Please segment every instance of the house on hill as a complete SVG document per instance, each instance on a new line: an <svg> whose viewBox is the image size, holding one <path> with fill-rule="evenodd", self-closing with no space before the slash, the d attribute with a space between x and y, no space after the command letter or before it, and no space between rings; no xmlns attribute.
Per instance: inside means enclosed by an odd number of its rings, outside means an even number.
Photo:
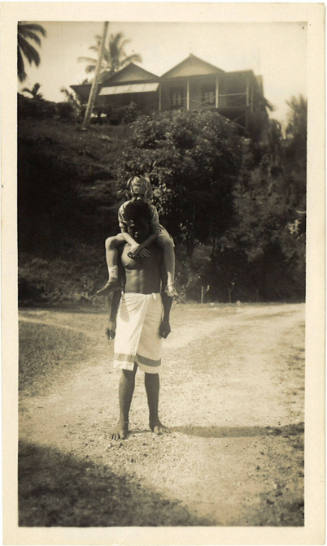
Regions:
<svg viewBox="0 0 327 546"><path fill-rule="evenodd" d="M125 106L133 102L141 112L147 113L179 109L190 110L216 109L218 112L246 128L256 113L266 114L262 77L254 74L252 70L226 72L190 53L188 57L165 73L160 77L132 63L128 65L121 70L104 79L100 85L95 105L98 110L105 109L109 106L113 108ZM77 94L82 102L86 104L89 94L90 84L70 86Z"/></svg>

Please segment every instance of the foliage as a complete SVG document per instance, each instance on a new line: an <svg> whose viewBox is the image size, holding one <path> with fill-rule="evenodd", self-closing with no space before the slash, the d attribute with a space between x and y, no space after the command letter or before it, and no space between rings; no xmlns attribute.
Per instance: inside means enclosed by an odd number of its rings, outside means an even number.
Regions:
<svg viewBox="0 0 327 546"><path fill-rule="evenodd" d="M50 119L55 117L57 112L57 106L55 102L47 101L39 97L29 98L19 93L17 97L17 101L18 115L19 119L28 119L28 118L40 120L46 119Z"/></svg>
<svg viewBox="0 0 327 546"><path fill-rule="evenodd" d="M17 66L18 78L20 82L24 81L26 79L25 64L25 58L30 64L34 63L38 67L40 63L40 56L35 47L31 45L30 41L35 42L39 47L41 44L41 40L39 35L46 36L46 31L41 25L33 23L22 22L18 22L18 33L17 56Z"/></svg>
<svg viewBox="0 0 327 546"><path fill-rule="evenodd" d="M111 34L108 41L108 45L104 47L103 57L100 69L101 81L103 81L113 73L123 68L131 62L142 62L142 57L138 54L126 55L125 46L131 41L124 38L124 34L120 32L115 34ZM95 35L96 44L89 47L89 49L97 54L97 58L83 57L78 57L79 61L88 63L85 69L86 73L94 73L96 67L98 54L99 54L102 38L100 35Z"/></svg>
<svg viewBox="0 0 327 546"><path fill-rule="evenodd" d="M60 90L63 94L65 98L67 103L71 106L71 110L73 111L73 118L80 119L83 117L85 110L85 106L81 104L81 102L76 93L64 87L63 86Z"/></svg>
<svg viewBox="0 0 327 546"><path fill-rule="evenodd" d="M163 220L177 241L186 245L190 257L197 242L203 242L215 237L225 229L232 211L231 190L237 178L240 161L241 138L233 124L215 112L188 112L166 113L140 117L131 125L132 133L130 145L126 147L119 159L118 176L122 188L132 174L149 173L154 189L155 202Z"/></svg>
<svg viewBox="0 0 327 546"><path fill-rule="evenodd" d="M131 102L131 103L125 106L116 107L116 108L109 105L105 109L101 107L101 111L106 115L106 120L113 125L118 125L122 123L126 124L131 123L137 119L139 112L135 103Z"/></svg>
<svg viewBox="0 0 327 546"><path fill-rule="evenodd" d="M19 130L18 214L19 220L20 294L25 301L56 303L86 301L92 291L101 285L106 276L103 246L104 239L117 231L117 190L124 190L126 181L131 175L149 173L154 189L154 201L159 211L161 221L173 235L176 245L176 272L178 289L182 299L200 299L201 290L205 289L207 300L243 301L303 298L305 285L306 108L306 103L300 99L290 100L290 117L285 139L278 122L270 119L264 142L241 137L235 125L213 112L177 112L138 117L132 124L91 126L87 133L80 132L74 123L54 119L38 120L44 113L43 108L53 108L53 103L31 99L18 95L19 115L30 119L20 117ZM35 120L29 115L34 107Z"/></svg>
<svg viewBox="0 0 327 546"><path fill-rule="evenodd" d="M304 233L305 229L306 193L307 149L307 101L301 94L298 98L293 97L287 102L289 109L288 123L286 129L286 140L284 145L285 153L285 170L289 183L292 196L294 214L292 220L296 227L297 231Z"/></svg>
<svg viewBox="0 0 327 546"><path fill-rule="evenodd" d="M233 188L234 210L233 224L219 240L218 247L221 259L227 256L235 273L236 269L234 259L238 256L243 262L243 271L250 270L253 284L257 286L258 298L294 296L303 296L305 287L305 237L299 214L305 211L306 168L306 110L304 101L295 99L290 103L291 109L286 142L282 138L281 127L275 120L271 120L267 143L258 150L252 143L243 156L243 164L239 179Z"/></svg>
<svg viewBox="0 0 327 546"><path fill-rule="evenodd" d="M41 85L39 83L35 83L33 87L31 89L27 88L26 87L21 90L24 92L26 92L30 94L32 98L36 100L40 100L43 99L43 95L40 93L40 89Z"/></svg>
<svg viewBox="0 0 327 546"><path fill-rule="evenodd" d="M77 115L74 105L69 102L67 102L63 101L63 102L56 103L56 108L57 114L59 118L60 119L64 121L76 119Z"/></svg>

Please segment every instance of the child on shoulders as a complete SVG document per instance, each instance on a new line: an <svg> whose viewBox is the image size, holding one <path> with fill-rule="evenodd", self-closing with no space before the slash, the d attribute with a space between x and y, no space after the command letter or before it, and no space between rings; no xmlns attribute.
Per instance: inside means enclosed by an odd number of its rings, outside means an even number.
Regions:
<svg viewBox="0 0 327 546"><path fill-rule="evenodd" d="M130 258L137 259L140 257L146 258L149 254L147 248L155 239L163 250L164 263L167 274L167 287L166 291L168 296L173 297L177 295L174 284L175 268L175 262L174 243L172 238L166 229L160 224L158 212L156 208L152 203L152 188L149 179L145 176L134 176L128 182L128 188L131 199L122 204L118 212L118 219L121 232L114 236L107 238L105 242L106 256L109 278L103 287L96 293L99 294L115 290L120 286L118 275L118 249L124 242L128 243L131 247L128 254ZM151 224L152 230L151 234L143 243L139 244L127 233L127 223L124 213L128 203L137 199L141 199L147 203L151 212Z"/></svg>

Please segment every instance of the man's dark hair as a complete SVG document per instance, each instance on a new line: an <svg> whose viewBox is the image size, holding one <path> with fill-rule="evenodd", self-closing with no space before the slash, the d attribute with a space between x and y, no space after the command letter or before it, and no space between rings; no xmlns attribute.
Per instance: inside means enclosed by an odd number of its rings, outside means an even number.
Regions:
<svg viewBox="0 0 327 546"><path fill-rule="evenodd" d="M124 213L125 219L128 221L132 221L137 222L138 220L143 219L150 223L151 223L151 210L149 204L142 200L139 199L134 201L130 201L126 206Z"/></svg>

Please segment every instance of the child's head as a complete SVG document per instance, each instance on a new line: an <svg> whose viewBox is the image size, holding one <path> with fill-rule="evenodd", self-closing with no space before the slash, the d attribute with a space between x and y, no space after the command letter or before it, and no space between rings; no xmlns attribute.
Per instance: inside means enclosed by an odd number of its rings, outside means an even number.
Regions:
<svg viewBox="0 0 327 546"><path fill-rule="evenodd" d="M130 192L132 198L140 198L144 200L148 200L152 198L151 186L150 182L147 177L143 176L134 176L129 180L128 184L128 188Z"/></svg>

